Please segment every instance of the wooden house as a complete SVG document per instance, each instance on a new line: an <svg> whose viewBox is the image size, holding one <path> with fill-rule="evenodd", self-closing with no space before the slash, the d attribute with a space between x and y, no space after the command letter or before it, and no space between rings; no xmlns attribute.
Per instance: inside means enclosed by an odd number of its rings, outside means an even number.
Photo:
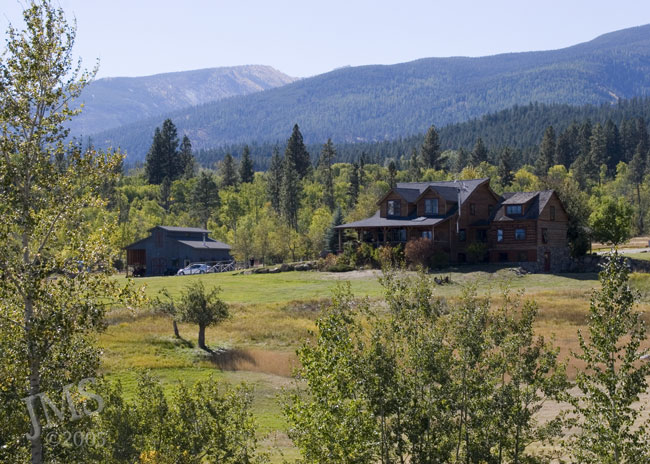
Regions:
<svg viewBox="0 0 650 464"><path fill-rule="evenodd" d="M447 255L451 263L462 263L468 261L468 253L483 249L485 254L482 260L496 262L526 263L527 267L537 270L558 271L567 265L568 249L566 238L568 216L557 195L552 190L498 195L490 188L489 178L471 180L406 183L399 183L378 201L379 210L370 218L339 226L339 249L342 245L342 231L347 230L356 230L358 240L375 244L398 244L422 237L431 240L435 251Z"/></svg>

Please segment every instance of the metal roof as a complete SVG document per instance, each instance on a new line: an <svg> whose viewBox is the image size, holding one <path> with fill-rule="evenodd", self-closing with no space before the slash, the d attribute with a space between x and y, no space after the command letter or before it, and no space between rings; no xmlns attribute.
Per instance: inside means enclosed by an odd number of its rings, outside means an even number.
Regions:
<svg viewBox="0 0 650 464"><path fill-rule="evenodd" d="M381 227L428 226L432 226L445 221L448 217L440 217L436 218L428 217L419 217L399 219L389 219L380 217L380 212L378 211L371 217L363 220L336 226L335 229L355 228L372 227Z"/></svg>
<svg viewBox="0 0 650 464"><path fill-rule="evenodd" d="M206 239L205 241L201 240L178 240L178 242L195 249L225 249L230 250L231 246L219 241Z"/></svg>
<svg viewBox="0 0 650 464"><path fill-rule="evenodd" d="M169 232L176 232L197 233L209 233L209 231L202 228L188 227L166 226L156 226L148 230L150 231L159 228L165 230Z"/></svg>

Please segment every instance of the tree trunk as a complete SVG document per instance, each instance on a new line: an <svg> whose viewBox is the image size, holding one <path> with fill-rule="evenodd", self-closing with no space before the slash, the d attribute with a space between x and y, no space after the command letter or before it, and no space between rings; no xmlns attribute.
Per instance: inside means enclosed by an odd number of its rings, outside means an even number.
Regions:
<svg viewBox="0 0 650 464"><path fill-rule="evenodd" d="M206 350L207 350L207 348L205 344L205 326L203 325L199 325L198 344L199 348Z"/></svg>
<svg viewBox="0 0 650 464"><path fill-rule="evenodd" d="M24 301L25 309L24 313L26 334L28 342L29 382L29 394L31 402L40 392L40 359L34 341L31 339L32 335L33 302L30 297L25 297ZM32 439L30 440L31 456L31 464L43 464L42 425L37 413L35 413L31 418L33 421Z"/></svg>
<svg viewBox="0 0 650 464"><path fill-rule="evenodd" d="M177 338L181 338L180 335L178 327L177 322L176 320L173 320L173 324L174 336Z"/></svg>

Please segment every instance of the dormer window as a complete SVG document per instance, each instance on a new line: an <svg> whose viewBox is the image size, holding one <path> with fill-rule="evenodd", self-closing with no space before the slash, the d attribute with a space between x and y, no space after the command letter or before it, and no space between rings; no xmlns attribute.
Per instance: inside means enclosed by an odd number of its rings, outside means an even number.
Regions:
<svg viewBox="0 0 650 464"><path fill-rule="evenodd" d="M389 200L387 203L387 215L390 216L400 216L401 214L401 201L399 200Z"/></svg>
<svg viewBox="0 0 650 464"><path fill-rule="evenodd" d="M438 200L437 198L435 199L425 199L425 215L434 215L438 214Z"/></svg>
<svg viewBox="0 0 650 464"><path fill-rule="evenodd" d="M510 216L511 215L521 215L522 213L522 205L507 205L506 210L506 214Z"/></svg>

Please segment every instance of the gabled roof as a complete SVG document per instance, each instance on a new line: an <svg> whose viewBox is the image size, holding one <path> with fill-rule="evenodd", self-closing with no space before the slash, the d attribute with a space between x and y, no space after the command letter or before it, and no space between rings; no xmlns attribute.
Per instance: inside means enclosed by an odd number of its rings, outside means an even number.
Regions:
<svg viewBox="0 0 650 464"><path fill-rule="evenodd" d="M231 246L219 241L214 240L210 239L206 239L205 241L201 240L178 240L178 242L185 245L195 249L221 249L230 250Z"/></svg>
<svg viewBox="0 0 650 464"><path fill-rule="evenodd" d="M451 216L434 218L432 217L418 217L399 219L390 219L380 217L380 211L378 211L371 217L363 220L336 226L335 229L374 227L392 227L415 226L432 226L440 223L448 219Z"/></svg>
<svg viewBox="0 0 650 464"><path fill-rule="evenodd" d="M202 228L188 227L166 226L156 226L148 230L150 231L159 228L169 232L175 232L196 233L209 233L209 231Z"/></svg>
<svg viewBox="0 0 650 464"><path fill-rule="evenodd" d="M489 178L451 181L414 182L404 183L397 183L397 189L418 190L418 198L429 188L434 190L447 201L457 202L460 188L460 200L462 204L473 192L476 188L490 180Z"/></svg>
<svg viewBox="0 0 650 464"><path fill-rule="evenodd" d="M554 193L554 190L542 190L544 191L519 192L508 194L504 194L505 199L496 209L493 220L498 221L524 220L537 219ZM506 215L504 206L530 203L530 204L523 215L511 217Z"/></svg>

